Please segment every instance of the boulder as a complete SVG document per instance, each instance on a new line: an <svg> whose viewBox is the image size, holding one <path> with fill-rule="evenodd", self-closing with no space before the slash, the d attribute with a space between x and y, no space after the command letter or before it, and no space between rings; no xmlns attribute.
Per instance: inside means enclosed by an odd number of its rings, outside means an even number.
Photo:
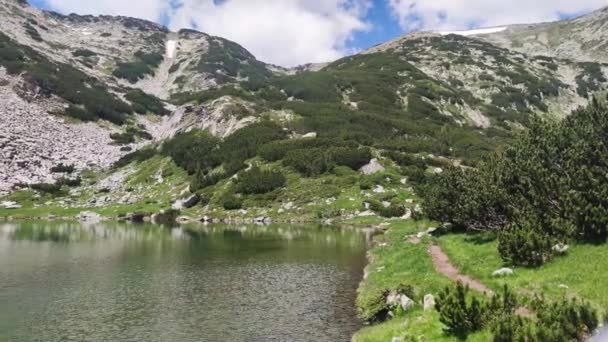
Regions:
<svg viewBox="0 0 608 342"><path fill-rule="evenodd" d="M392 307L396 307L400 306L404 311L406 311L413 307L415 304L415 302L407 296L403 294L400 294L394 291L391 291L387 297L386 301L387 305L388 305Z"/></svg>
<svg viewBox="0 0 608 342"><path fill-rule="evenodd" d="M5 201L1 203L2 207L3 207L6 209L21 209L19 208L23 207L16 202L10 201Z"/></svg>
<svg viewBox="0 0 608 342"><path fill-rule="evenodd" d="M514 273L513 269L509 268L502 268L500 269L495 271L491 274L495 277L508 276L515 274Z"/></svg>
<svg viewBox="0 0 608 342"><path fill-rule="evenodd" d="M308 133L302 136L302 138L307 138L312 139L317 138L317 133L315 132L311 132L309 133Z"/></svg>
<svg viewBox="0 0 608 342"><path fill-rule="evenodd" d="M198 204L201 200L200 196L197 194L195 194L186 199L182 200L182 204L184 208L191 208Z"/></svg>
<svg viewBox="0 0 608 342"><path fill-rule="evenodd" d="M361 212L356 215L358 217L369 217L376 216L376 214L372 211L369 210Z"/></svg>
<svg viewBox="0 0 608 342"><path fill-rule="evenodd" d="M175 210L180 210L184 209L183 202L182 200L177 200L177 201L173 203L171 208Z"/></svg>
<svg viewBox="0 0 608 342"><path fill-rule="evenodd" d="M428 294L424 296L424 305L423 307L425 311L434 309L435 307L435 300L433 295L432 294Z"/></svg>
<svg viewBox="0 0 608 342"><path fill-rule="evenodd" d="M376 158L373 158L369 163L362 167L361 166L360 172L366 175L371 175L380 172L384 171L385 169Z"/></svg>
<svg viewBox="0 0 608 342"><path fill-rule="evenodd" d="M569 245L568 245L560 243L552 247L552 250L556 253L561 255L567 253L569 249Z"/></svg>
<svg viewBox="0 0 608 342"><path fill-rule="evenodd" d="M435 227L431 227L427 229L426 232L428 235L432 235L434 233L439 229Z"/></svg>

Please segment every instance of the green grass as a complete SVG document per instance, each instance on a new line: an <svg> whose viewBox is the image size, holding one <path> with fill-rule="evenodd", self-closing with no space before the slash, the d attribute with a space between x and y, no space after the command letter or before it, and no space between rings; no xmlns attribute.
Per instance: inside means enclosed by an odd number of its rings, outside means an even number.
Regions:
<svg viewBox="0 0 608 342"><path fill-rule="evenodd" d="M501 278L492 278L492 272L502 267L507 266L499 256L497 250L497 242L489 237L485 240L479 236L473 236L462 234L450 234L438 239L439 244L450 258L453 264L459 268L463 273L473 276L495 290L499 290L505 283L517 291L528 293L544 293L547 297L557 299L563 296L576 296L590 301L599 309L604 310L608 305L608 289L603 285L608 283L608 273L602 271L608 267L608 245L573 245L567 255L557 257L547 264L539 268L514 268L515 274L509 277ZM567 289L559 287L566 284Z"/></svg>
<svg viewBox="0 0 608 342"><path fill-rule="evenodd" d="M368 267L369 275L360 286L357 301L359 308L368 296L372 296L376 291L396 288L400 285L413 285L416 294L415 299L419 304L416 310L409 312L404 316L362 329L354 337L354 341L390 341L392 337L418 337L423 340L442 340L451 341L450 337L444 336L436 311L423 312L419 306L425 294L435 294L451 282L435 271L431 259L427 252L430 241L427 237L422 243L415 245L407 242L407 236L424 230L434 225L427 221L399 220L390 223L388 232L376 238L377 247L371 250L372 261Z"/></svg>
<svg viewBox="0 0 608 342"><path fill-rule="evenodd" d="M390 342L394 336L401 338L405 341L430 341L455 342L460 340L455 337L447 335L443 332L443 326L439 320L439 315L435 310L423 311L420 309L416 309L402 316L391 320L385 323L364 328L357 333L354 338L355 342ZM480 332L469 336L467 341L476 342L485 342L491 340L491 335L487 332Z"/></svg>
<svg viewBox="0 0 608 342"><path fill-rule="evenodd" d="M450 234L435 238L424 238L420 245L407 244L407 236L432 226L432 222L424 221L398 220L385 222L389 230L383 235L376 237L377 246L371 250L372 261L368 268L370 276L360 285L357 303L365 303L365 297L374 295L375 291L393 289L402 284L413 286L416 293L415 300L419 303L425 294L437 294L440 289L453 282L435 271L427 249L432 242L437 242L450 258L451 263L463 273L477 279L497 292L506 284L521 295L542 294L549 300L557 300L566 297L578 297L590 301L601 313L608 305L608 291L602 284L608 284L608 274L602 271L608 267L608 245L595 246L589 245L573 245L567 255L558 257L541 268L515 268L515 275L501 278L492 277L492 273L499 268L509 266L499 257L495 236L486 234L469 235L465 234ZM400 337L407 341L411 340L434 341L457 341L454 337L445 335L437 313L433 309L424 313L419 306L404 315L382 323L365 327L354 336L354 341L361 342L390 341L394 337ZM491 341L491 333L487 330L468 336L467 341ZM379 224L371 218L367 221L358 219L356 223ZM564 284L569 288L563 288L559 286Z"/></svg>

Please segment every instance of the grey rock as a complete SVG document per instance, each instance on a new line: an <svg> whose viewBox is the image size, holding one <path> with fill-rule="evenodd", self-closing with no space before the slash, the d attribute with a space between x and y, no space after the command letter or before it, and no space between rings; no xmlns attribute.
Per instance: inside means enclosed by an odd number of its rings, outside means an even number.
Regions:
<svg viewBox="0 0 608 342"><path fill-rule="evenodd" d="M384 171L385 169L376 158L374 158L367 164L360 169L361 170L359 171L365 175L371 175L380 172Z"/></svg>
<svg viewBox="0 0 608 342"><path fill-rule="evenodd" d="M183 201L182 203L184 208L191 208L198 204L199 203L201 199L199 195L197 194L195 194L184 200Z"/></svg>
<svg viewBox="0 0 608 342"><path fill-rule="evenodd" d="M394 291L391 291L387 297L386 301L387 305L388 305L392 307L396 307L400 306L403 310L407 311L415 305L415 303L412 299L407 296L403 294L400 294Z"/></svg>
<svg viewBox="0 0 608 342"><path fill-rule="evenodd" d="M432 294L428 294L424 296L424 303L423 307L425 311L434 309L435 307L435 299L433 295Z"/></svg>
<svg viewBox="0 0 608 342"><path fill-rule="evenodd" d="M491 274L495 277L510 276L514 274L514 273L513 269L509 268L502 268L500 269L495 271Z"/></svg>
<svg viewBox="0 0 608 342"><path fill-rule="evenodd" d="M103 217L97 213L89 211L86 211L79 213L76 217L78 220L88 222L98 222L103 220Z"/></svg>
<svg viewBox="0 0 608 342"><path fill-rule="evenodd" d="M561 244L557 244L551 248L556 253L562 255L567 253L569 249L569 245L559 243Z"/></svg>

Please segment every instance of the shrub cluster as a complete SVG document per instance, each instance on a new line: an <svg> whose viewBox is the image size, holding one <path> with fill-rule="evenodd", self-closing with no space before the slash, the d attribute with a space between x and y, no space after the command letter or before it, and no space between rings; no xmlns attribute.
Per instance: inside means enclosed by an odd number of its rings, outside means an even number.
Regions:
<svg viewBox="0 0 608 342"><path fill-rule="evenodd" d="M124 79L131 83L135 83L146 76L154 74L154 69L159 66L163 59L163 54L155 52L151 53L146 53L142 51L135 52L135 60L131 62L122 62L117 64L117 68L113 72L113 76Z"/></svg>
<svg viewBox="0 0 608 342"><path fill-rule="evenodd" d="M505 285L503 291L489 299L481 299L470 293L468 287L463 286L459 281L457 285L445 288L436 299L436 308L440 316L440 320L445 326L445 331L449 334L464 339L470 334L483 329L489 328L495 342L524 341L522 342L549 341L554 342L582 340L594 332L599 325L598 314L589 304L575 299L570 300L564 299L557 302L549 302L539 296L532 302L531 309L536 313L535 317L523 316L516 313L519 301L515 294Z"/></svg>
<svg viewBox="0 0 608 342"><path fill-rule="evenodd" d="M316 148L306 149L298 149L287 152L282 162L285 166L294 168L298 172L307 177L316 176L332 170L335 166L345 166L357 170L369 162L372 157L371 152L368 148L335 147L327 149Z"/></svg>
<svg viewBox="0 0 608 342"><path fill-rule="evenodd" d="M18 44L4 34L0 32L0 65L4 66L9 74L22 74L25 81L37 88L40 94L45 96L56 95L68 101L72 104L65 113L84 120L104 119L117 124L122 124L126 121L127 115L133 111L130 106L109 92L100 81L85 74L69 65L49 61L46 57L28 47Z"/></svg>
<svg viewBox="0 0 608 342"><path fill-rule="evenodd" d="M592 243L605 242L608 235L608 182L605 176L608 172L608 107L594 100L588 107L576 111L561 123L544 122L536 120L528 131L522 134L513 145L497 153L475 170L452 169L437 177L422 193L425 200L425 211L431 218L475 230L499 230L499 251L504 258L517 264L538 265L550 258L552 253L551 245L572 239Z"/></svg>
<svg viewBox="0 0 608 342"><path fill-rule="evenodd" d="M236 183L236 192L248 195L251 194L265 194L280 188L284 186L286 182L286 178L280 171L272 170L264 170L254 165L251 169L240 174Z"/></svg>
<svg viewBox="0 0 608 342"><path fill-rule="evenodd" d="M126 99L131 102L132 107L135 112L141 114L151 113L163 116L171 113L166 109L163 103L160 99L155 96L151 95L145 93L139 89L135 89L128 92L125 96Z"/></svg>
<svg viewBox="0 0 608 342"><path fill-rule="evenodd" d="M61 163L57 165L52 167L50 171L52 172L50 173L65 173L70 174L74 172L75 170L75 166L72 164L68 165Z"/></svg>

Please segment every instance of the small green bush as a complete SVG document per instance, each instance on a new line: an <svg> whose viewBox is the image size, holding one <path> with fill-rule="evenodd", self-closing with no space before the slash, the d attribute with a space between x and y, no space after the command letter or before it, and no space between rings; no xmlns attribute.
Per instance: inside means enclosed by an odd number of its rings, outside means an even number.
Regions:
<svg viewBox="0 0 608 342"><path fill-rule="evenodd" d="M141 89L136 89L128 92L125 96L126 99L132 103L132 107L134 111L140 114L145 114L149 112L155 114L163 116L171 113L165 108L165 107L162 101L158 98L154 96L144 93Z"/></svg>
<svg viewBox="0 0 608 342"><path fill-rule="evenodd" d="M52 167L50 171L53 173L65 173L70 174L74 172L75 170L75 166L72 164L68 165L61 163L57 165Z"/></svg>
<svg viewBox="0 0 608 342"><path fill-rule="evenodd" d="M275 190L284 186L286 182L286 178L280 171L272 170L263 170L256 166L253 166L250 170L240 174L236 182L236 191L243 194L264 194Z"/></svg>
<svg viewBox="0 0 608 342"><path fill-rule="evenodd" d="M226 193L222 199L222 204L225 210L239 210L243 208L243 203L242 199L238 197L233 193Z"/></svg>

